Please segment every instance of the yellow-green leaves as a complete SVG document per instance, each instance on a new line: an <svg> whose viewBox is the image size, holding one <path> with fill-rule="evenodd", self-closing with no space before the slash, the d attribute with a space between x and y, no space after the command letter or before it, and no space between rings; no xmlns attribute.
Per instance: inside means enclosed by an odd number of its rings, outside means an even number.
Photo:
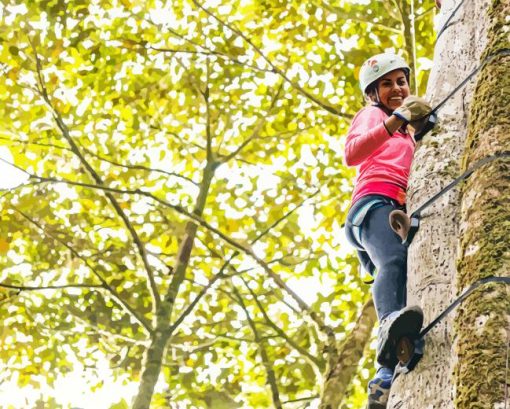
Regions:
<svg viewBox="0 0 510 409"><path fill-rule="evenodd" d="M345 243L341 228L348 206L353 169L345 168L341 149L350 118L362 105L356 69L367 56L405 43L397 16L375 0L368 4L259 1L235 1L230 3L181 1L74 1L32 1L23 6L4 4L0 16L0 140L12 153L15 164L32 175L31 180L1 195L0 283L17 287L3 290L0 305L7 328L0 349L6 379L16 374L20 388L38 381L42 387L71 370L77 360L95 369L99 361L109 360L112 373L96 374L97 378L125 374L138 381L143 364L142 358L156 318L157 294L163 300L176 273L177 255L192 218L198 226L188 265L171 308L171 335L161 369L162 390L155 392L153 404L165 406L169 395L174 403L213 408L217 404L270 408L275 385L268 385L267 367L261 360L261 342L274 373L281 401L313 401L319 393L328 352L327 337L309 316L311 310L334 329L337 342L344 338L369 292L356 272L357 261ZM417 27L418 57L430 59L431 15L425 13ZM272 280L254 254L310 306L310 312L302 311L293 295ZM197 201L205 170L215 170L200 219ZM359 383L349 404L362 407ZM131 403L117 398L111 407L126 408ZM418 5L418 13L424 13L433 0ZM425 70L417 78L426 80ZM359 382L366 382L365 370Z"/></svg>

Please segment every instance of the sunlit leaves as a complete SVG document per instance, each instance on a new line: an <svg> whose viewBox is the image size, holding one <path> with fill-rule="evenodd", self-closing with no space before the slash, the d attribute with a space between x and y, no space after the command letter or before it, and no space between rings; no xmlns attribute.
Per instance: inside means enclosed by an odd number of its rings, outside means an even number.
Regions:
<svg viewBox="0 0 510 409"><path fill-rule="evenodd" d="M201 9L194 2L78 1L49 1L3 4L0 29L0 114L0 142L11 150L15 165L40 178L1 196L2 216L0 243L1 282L26 288L72 284L96 286L33 291L4 289L0 298L5 318L0 355L7 368L4 377L17 372L19 386L37 382L49 384L81 363L94 369L105 356L114 372L139 379L147 334L127 307L151 323L154 304L147 286L147 269L136 241L140 239L158 290L164 294L175 271L176 258L188 218L164 205L162 201L192 212L207 159L217 161L216 173L209 190L203 217L209 224L256 253L335 329L338 342L345 338L369 291L358 276L356 259L346 247L341 226L347 212L354 170L343 166L342 143L349 121L322 109L304 93L328 102L348 117L362 106L356 68L369 56L404 43L397 14L382 1L322 3L263 1L206 2ZM324 369L324 337L285 291L278 287L258 264L207 229L199 227L189 265L172 312L172 322L183 318L171 337L161 371L165 389L154 394L153 404L164 406L170 401L199 407L242 404L248 407L271 407L266 371L246 311L255 324L276 374L282 400L312 399L319 393ZM417 12L425 15L417 21L418 56L425 65L431 53L430 1L418 2ZM347 404L359 408L367 373L364 369ZM187 316L181 316L205 289L205 294ZM232 294L236 289L243 298L247 311ZM423 90L427 70L418 75ZM119 399L116 408L127 407L128 403ZM361 364L368 369L373 363L368 359ZM33 379L36 366L40 377Z"/></svg>

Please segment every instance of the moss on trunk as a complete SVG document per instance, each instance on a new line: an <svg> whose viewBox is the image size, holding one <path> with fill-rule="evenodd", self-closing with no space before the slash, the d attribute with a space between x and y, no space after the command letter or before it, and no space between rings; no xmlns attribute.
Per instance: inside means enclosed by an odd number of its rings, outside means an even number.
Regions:
<svg viewBox="0 0 510 409"><path fill-rule="evenodd" d="M488 408L503 407L505 395L505 373L507 341L510 328L510 288L501 284L484 286L463 303L459 310L455 326L458 361L455 370L456 395L455 404L457 408ZM461 291L476 280L491 275L508 276L510 272L510 254L508 240L510 213L510 161L506 158L490 163L473 174L464 186L461 208L460 258L458 264L457 288ZM464 157L466 167L485 157L506 151L510 145L510 120L508 116L508 107L510 103L510 56L498 55L481 70L471 106L469 129ZM490 24L488 42L483 58L509 46L508 34L510 28L505 19L510 13L510 0L493 0L489 12Z"/></svg>

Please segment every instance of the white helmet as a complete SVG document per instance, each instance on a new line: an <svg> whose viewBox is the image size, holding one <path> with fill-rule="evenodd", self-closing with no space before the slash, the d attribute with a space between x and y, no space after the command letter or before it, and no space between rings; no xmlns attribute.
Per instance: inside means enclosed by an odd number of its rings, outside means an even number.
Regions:
<svg viewBox="0 0 510 409"><path fill-rule="evenodd" d="M359 76L360 87L364 95L368 87L374 82L386 74L397 69L402 69L405 73L409 81L409 76L410 68L406 61L396 54L383 53L373 56L364 62L360 69Z"/></svg>

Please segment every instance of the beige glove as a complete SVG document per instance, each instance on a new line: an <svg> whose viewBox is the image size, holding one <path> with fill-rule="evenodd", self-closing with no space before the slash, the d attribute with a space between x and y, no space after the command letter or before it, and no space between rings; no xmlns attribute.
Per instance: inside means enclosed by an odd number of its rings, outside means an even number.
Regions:
<svg viewBox="0 0 510 409"><path fill-rule="evenodd" d="M393 116L394 115L403 120L407 122L411 122L422 119L430 113L432 109L426 100L422 98L415 96L410 95L404 100L402 105L393 112Z"/></svg>

